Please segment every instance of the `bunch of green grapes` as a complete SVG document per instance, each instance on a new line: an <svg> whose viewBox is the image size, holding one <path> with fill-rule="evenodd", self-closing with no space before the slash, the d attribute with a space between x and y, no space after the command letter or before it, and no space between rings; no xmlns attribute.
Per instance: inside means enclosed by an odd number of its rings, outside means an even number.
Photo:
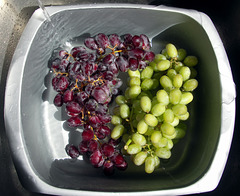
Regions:
<svg viewBox="0 0 240 196"><path fill-rule="evenodd" d="M135 165L139 166L145 163L145 173L151 173L160 165L160 159L169 159L171 156L171 150L176 141L184 137L186 130L186 124L183 123L189 118L189 114L187 105L193 100L193 96L192 92L197 88L198 82L195 78L197 73L194 67L198 64L198 59L194 56L187 56L186 50L182 49L177 49L173 44L169 43L161 53L155 55L155 59L145 69L133 71L129 70L128 87L125 91L124 95L117 96L115 100L117 105L114 109L114 114L111 123L115 126L111 133L111 138L116 139L122 138L125 143L123 150L126 154L130 155Z"/></svg>

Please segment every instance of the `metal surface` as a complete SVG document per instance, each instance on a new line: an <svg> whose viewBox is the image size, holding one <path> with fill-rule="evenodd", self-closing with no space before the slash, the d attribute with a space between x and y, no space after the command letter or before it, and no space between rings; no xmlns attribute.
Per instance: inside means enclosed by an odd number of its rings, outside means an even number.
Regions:
<svg viewBox="0 0 240 196"><path fill-rule="evenodd" d="M16 159L20 159L27 160L28 161L23 164L16 164L17 168L19 168L21 180L26 186L27 187L31 187L32 183L33 184L38 186L32 188L36 191L42 191L40 190L43 186L44 188L43 184L38 184L39 180L40 181L46 182L50 184L52 183L56 183L58 179L60 184L56 186L61 186L66 184L70 181L66 182L64 181L64 176L55 176L55 180L54 177L52 182L50 182L48 178L48 174L43 172L47 172L50 171L45 169L49 166L49 164L52 160L61 158L65 158L65 155L63 155L63 149L61 143L59 144L61 149L57 148L57 143L53 140L48 138L48 136L52 136L52 138L55 136L48 132L46 134L45 130L47 129L45 125L41 124L37 125L37 127L41 126L43 127L38 128L32 133L30 133L30 132L39 118L35 115L34 111L41 111L40 112L40 119L48 125L47 121L46 120L46 115L52 116L51 111L50 114L48 109L49 109L47 104L41 102L45 99L51 100L51 92L48 92L41 97L39 97L45 89L45 87L39 82L43 79L36 73L40 73L43 75L47 73L47 70L43 70L48 68L47 67L41 67L40 72L38 68L34 68L36 69L34 71L28 68L25 68L24 72L21 72L21 67L18 63L16 64L20 67L16 71L20 71L17 73L22 73L23 78L19 77L19 80L16 76L14 79L16 81L23 79L22 84L20 89L24 92L23 97L19 98L21 101L18 103L21 107L22 112L21 113L22 118L24 119L21 123L25 124L24 126L24 130L29 130L29 132L24 132L26 131L21 132L20 135L14 133L13 135L14 139L18 142L19 138L19 135L22 141L27 141L28 145L24 146L18 145L18 143L13 143L11 144L16 146L15 147L16 151L13 151L13 157L17 158L16 157L22 154L19 152L23 150L25 151L26 149L28 155L27 159L22 158L24 157L19 157ZM228 125L229 125L228 123L224 123L225 126L222 129L222 135L221 133L220 141L218 148L219 152L226 152L228 155L228 148L224 148L227 147L225 146L230 147L231 136L230 132L226 131L223 131L223 130L227 130L229 129ZM68 168L72 169L67 171L64 170L65 174L69 175L70 173L70 178L74 180L74 178L72 178L72 172L76 173L76 171L78 172L82 172L77 169L77 165L76 167L71 163L63 161L63 162L59 161L54 165L57 170L52 173L53 174L58 174L59 170L64 171L62 170ZM230 94L230 96L223 97L223 101L227 107L223 106L225 111L227 111L228 114L225 112L222 114L229 117L230 112L233 116L234 107L233 109L228 106L230 105L234 105L234 101L232 102L234 95L230 92L234 92L232 90L228 91L230 89L224 89L231 93ZM231 78L223 76L228 75L225 71L229 72L229 68L227 65L227 69L220 70L221 74L222 81L223 79L226 86L227 86L225 82L229 80L231 85L232 85L231 80ZM215 164L214 166L218 165L219 168L221 166L220 165L224 166L227 156L220 156L220 154L217 160L216 158ZM215 108L217 110L220 103L221 102L217 102L215 103L210 101L209 103L208 103L210 107L206 113L211 112L209 113L214 112L212 113L216 114L219 112L217 111L212 112L210 108ZM164 33L157 37L156 39L162 40L162 38L168 39L172 35L176 35L173 33L171 34L171 30L168 30L164 35ZM217 100L216 99L220 91L219 90L220 86L219 86L213 91L215 92L207 92L210 93L210 97L212 96L213 100ZM213 69L208 74L212 76L213 75L211 74L216 75L216 63L214 59L214 57L213 56L211 61L210 59L211 64L214 64ZM224 51L221 50L217 52L219 56L220 57L219 62L226 62L225 55ZM204 86L211 84L214 80L213 84L217 84L215 82L220 79L218 77L214 77L209 81L205 81L206 82ZM35 98L40 98L39 100L35 100L34 106L29 106L29 102L31 102L32 95ZM215 131L212 136L208 137L211 144L212 140L212 139L216 138L218 131ZM50 193L57 193L53 191L53 187L47 188L45 186L45 192ZM178 40L176 37L176 41L179 42L179 46L183 43L187 45L187 40L182 40L178 38ZM210 126L213 126L214 129L216 129L216 125L217 124L219 123L217 117L216 118L210 120L213 120L216 124ZM202 53L201 55L212 54L211 49L209 49ZM70 183L66 186L74 186L69 188L76 188L76 186L74 181ZM14 47L9 49L8 50L9 54L8 52L7 56L11 56L11 54L13 51ZM31 175L25 175L24 167L26 167L29 173L30 170ZM26 46L26 48L21 48L20 52L24 57L24 51L25 51L28 46ZM216 47L212 47L216 50L222 47L221 42L219 47L219 45L213 45ZM47 145L43 146L41 142L43 138L46 142L48 139ZM214 178L219 179L222 171L220 171L217 176L213 174ZM90 172L89 171L87 175L92 174L95 178L96 177L95 170L93 170L92 173ZM37 135L41 137L36 137L35 133L39 134L38 129L41 131L44 130L44 131L39 133L43 133L43 135ZM31 110L33 111L31 114L35 116L33 120L29 117ZM199 149L205 144L202 143L198 150L202 152L207 152L202 149ZM214 147L216 144L216 140L214 143L214 140L212 146L210 145L213 151L214 151ZM200 133L200 137L205 137L207 133L207 131L205 131L202 136ZM63 136L58 133L58 137L68 138L68 136ZM202 165L202 169L200 169L199 173L205 173ZM29 97L25 101L25 95L29 93ZM209 158L212 158L212 154L213 152L208 153ZM203 92L206 93L205 90L207 89L202 88L200 94ZM208 182L208 183L210 187L214 187L215 185ZM225 122L229 122L230 121L226 120L224 116L222 117L225 119L221 119ZM219 43L219 40L216 41L214 37L214 44ZM18 121L18 119L12 119L14 120L10 122L11 125L14 121ZM45 55L51 55L47 52L49 51L44 51ZM156 42L154 43L158 43L159 47L162 44L155 40ZM27 61L32 62L31 58L27 58ZM90 188L90 183L89 183L85 185L88 186L87 189ZM79 183L79 178L77 176L76 180L78 180L76 183ZM203 24L202 22L204 17L203 18L199 17L201 18L200 23ZM14 111L14 105L11 105L12 110ZM62 195L65 192L64 191L58 193ZM43 58L47 61L48 56L47 56ZM181 193L181 190L176 190L179 191L174 193ZM46 76L45 84L47 84L47 82L46 82L48 78ZM34 78L34 76L38 76L39 78L38 79ZM197 107L201 112L203 109ZM187 180L194 178L194 176L192 176ZM15 82L15 85L18 86L18 82ZM17 33L19 33L19 37L21 35L21 31ZM43 62L41 62L43 66L46 64ZM224 92L224 95L229 95L229 94ZM173 168L177 169L177 166L173 166ZM202 72L209 71L207 70L202 70ZM11 96L7 98L12 100ZM197 148L197 144L199 144L198 142L195 147L196 150ZM26 163L30 163L30 165L25 165ZM32 122L29 125L29 121L34 121ZM31 57L35 57L36 53ZM11 87L14 91L16 89L12 87ZM221 141L221 137L225 139ZM223 146L219 150L219 146ZM35 9L31 8L32 12ZM213 172L217 171L214 168ZM213 178L210 178L212 183ZM208 120L201 120L205 122ZM150 189L153 187L146 187ZM40 35L39 38L43 38ZM226 66L220 66L221 68ZM25 89L21 89L24 86ZM226 136L228 136L228 139L226 139ZM176 177L174 180L178 180ZM72 192L68 194L72 195ZM62 143L66 142L67 141L63 141ZM16 30L18 26L16 25ZM192 50L191 46L187 46L191 48ZM204 83L204 78L202 80ZM41 88L35 88L37 87L35 86L39 87ZM36 110L34 108L36 105ZM19 160L15 162L18 163ZM222 164L218 164L217 165L218 162ZM44 19L42 18L37 18L40 19ZM35 50L38 47L36 46ZM194 53L196 52L193 49ZM26 86L24 85L23 84L27 84ZM74 185L69 185L69 184L73 184ZM208 40L207 38L206 36L206 40ZM34 39L33 42L35 44ZM43 47L39 47L40 49ZM11 143L12 139L10 139ZM182 160L185 164L184 160ZM126 176L127 178L130 176ZM91 182L92 184L92 180L91 178ZM207 184L205 181L205 185ZM34 46L33 48L30 49L34 49ZM230 124L232 127L231 122ZM199 127L198 132L200 129ZM226 142L227 140L227 143L223 143ZM71 22L73 22L72 19ZM30 37L27 38L30 39ZM7 67L4 68L7 69ZM4 81L4 79L1 80ZM14 98L16 98L15 95ZM232 119L232 117L229 118ZM189 146L188 149L190 149ZM205 164L207 164L206 161ZM23 171L23 173L20 172ZM150 32L153 33L155 32ZM221 57L223 56L224 58ZM197 102L200 103L202 102ZM41 103L40 105L38 104ZM194 168L189 168L192 169Z"/></svg>

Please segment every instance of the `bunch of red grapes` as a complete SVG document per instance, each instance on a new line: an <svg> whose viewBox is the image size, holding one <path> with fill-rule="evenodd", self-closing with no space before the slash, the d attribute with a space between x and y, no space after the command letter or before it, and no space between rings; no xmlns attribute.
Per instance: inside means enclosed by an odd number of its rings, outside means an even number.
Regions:
<svg viewBox="0 0 240 196"><path fill-rule="evenodd" d="M109 105L114 95L118 95L120 92L119 88L123 82L118 76L119 72L127 72L129 68L130 70L144 69L154 58L154 53L150 50L151 46L148 37L142 33L140 36L127 34L121 38L116 34L112 34L108 36L102 33L100 33L94 37L85 38L84 46L73 47L70 53L64 50L59 51L58 57L52 61L51 70L54 74L52 81L52 85L57 94L54 99L55 106L60 107L65 104L66 112L69 117L67 121L68 126L73 127L79 127L83 128L81 143L77 146L69 144L66 148L68 155L73 158L77 158L81 154L87 155L91 163L94 167L103 167L103 170L106 175L112 175L115 167L121 170L126 170L128 164L117 147L120 143L120 139L116 141L110 138L111 130L108 125L111 121L111 116L109 112Z"/></svg>

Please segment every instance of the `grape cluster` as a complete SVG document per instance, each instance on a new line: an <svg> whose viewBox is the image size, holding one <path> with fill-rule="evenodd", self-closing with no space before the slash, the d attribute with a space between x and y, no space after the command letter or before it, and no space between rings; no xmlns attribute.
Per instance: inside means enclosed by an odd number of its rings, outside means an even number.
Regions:
<svg viewBox="0 0 240 196"><path fill-rule="evenodd" d="M121 38L116 34L112 34L108 36L102 33L98 33L95 37L89 37L84 40L84 46L79 46L72 48L70 52L63 50L59 51L58 56L51 62L51 70L54 75L52 82L53 88L57 93L54 99L55 106L60 107L64 106L68 116L67 123L70 127L83 127L82 137L82 141L79 146L67 145L66 150L70 157L75 158L82 154L87 154L91 162L94 167L103 167L106 174L112 174L114 167L123 170L127 168L127 164L122 155L117 149L118 143L118 139L108 139L111 133L111 130L108 125L112 119L108 109L111 101L114 96L119 94L119 88L122 84L122 80L118 76L119 72L126 72L130 70L134 71L139 69L141 70L147 67L148 63L152 61L155 57L154 53L150 51L151 46L148 37L142 34L140 36L127 34Z"/></svg>
<svg viewBox="0 0 240 196"><path fill-rule="evenodd" d="M193 100L193 96L192 92L197 88L198 82L195 78L197 73L195 67L198 63L198 59L194 56L187 55L186 49L178 49L171 42L162 50L161 54L156 54L154 59L144 70L128 70L129 79L128 80L128 87L125 91L124 95L118 95L115 100L117 105L114 109L114 114L110 122L115 125L110 135L114 139L122 138L125 144L122 150L123 153L130 155L135 165L139 166L145 164L145 173L151 173L160 165L160 159L169 159L171 156L171 150L174 144L180 139L184 137L186 130L186 125L184 122L189 118L189 114L187 105Z"/></svg>

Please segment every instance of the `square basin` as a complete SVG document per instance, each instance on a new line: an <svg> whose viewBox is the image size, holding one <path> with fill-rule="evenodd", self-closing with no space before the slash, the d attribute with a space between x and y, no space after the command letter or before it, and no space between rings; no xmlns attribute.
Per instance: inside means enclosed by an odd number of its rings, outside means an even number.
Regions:
<svg viewBox="0 0 240 196"><path fill-rule="evenodd" d="M176 195L191 194L210 191L216 188L219 182L225 166L230 148L234 129L235 115L235 86L227 56L220 38L210 18L203 13L193 10L181 9L172 7L123 4L95 4L91 5L57 6L46 7L49 18L45 18L42 9L36 10L30 19L22 35L14 54L8 74L5 97L5 124L12 152L12 156L21 182L30 191L56 195ZM51 74L49 70L49 62L55 49L61 48L70 49L75 46L82 45L85 37L94 36L99 33L123 35L127 33L134 35L146 34L150 38L153 52L159 53L168 41L186 49L189 54L196 55L200 61L197 67L199 85L194 94L194 100L189 107L190 117L188 121L188 127L185 137L173 147L172 156L168 161L162 162L160 167L152 174L146 174L143 168L134 166L130 162L127 171L118 171L111 177L105 177L101 170L94 168L80 156L77 160L70 159L65 152L65 146L69 143L78 144L81 138L81 130L72 130L65 126L66 115L63 109L56 108L53 103L53 99L56 93L51 86Z"/></svg>

